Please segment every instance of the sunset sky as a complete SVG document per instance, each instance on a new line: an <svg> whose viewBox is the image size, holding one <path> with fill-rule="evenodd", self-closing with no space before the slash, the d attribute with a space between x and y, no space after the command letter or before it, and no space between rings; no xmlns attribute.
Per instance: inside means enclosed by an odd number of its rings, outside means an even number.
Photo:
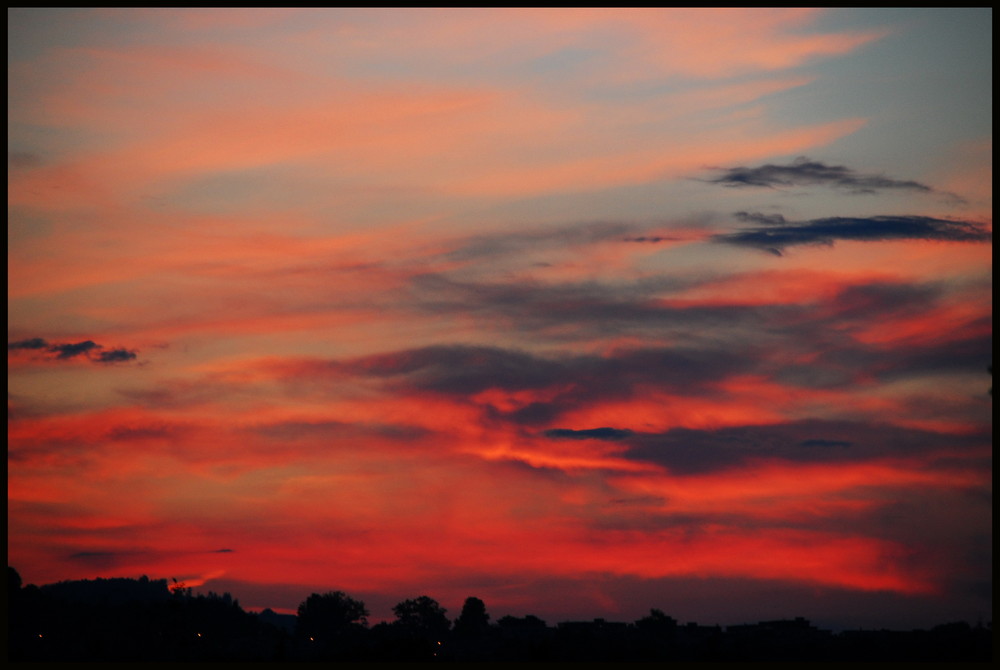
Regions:
<svg viewBox="0 0 1000 670"><path fill-rule="evenodd" d="M230 591L246 609L291 612L311 593L339 589L365 602L378 622L401 600L429 594L457 617L466 596L482 597L491 615L632 621L657 608L680 620L722 625L802 615L824 627L914 627L992 615L992 9L129 9L8 9L8 561L28 583L113 576L175 578L201 591Z"/></svg>

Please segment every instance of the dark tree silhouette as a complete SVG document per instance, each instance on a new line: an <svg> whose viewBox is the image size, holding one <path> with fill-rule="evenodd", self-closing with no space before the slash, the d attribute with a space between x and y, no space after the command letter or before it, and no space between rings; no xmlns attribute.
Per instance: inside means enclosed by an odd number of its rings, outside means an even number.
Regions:
<svg viewBox="0 0 1000 670"><path fill-rule="evenodd" d="M651 633L663 633L675 631L677 626L677 621L672 617L665 615L663 611L654 608L650 610L650 614L636 621L635 626L638 630Z"/></svg>
<svg viewBox="0 0 1000 670"><path fill-rule="evenodd" d="M992 661L992 623L949 622L922 631L848 630L838 633L821 630L802 617L728 626L681 625L658 609L631 624L604 620L561 622L552 628L536 616L503 616L492 626L481 599L468 597L451 635L445 609L427 595L401 602L394 609L398 620L368 628L365 604L338 592L312 595L299 606L298 640L290 635L293 617L266 610L259 615L245 612L230 594L190 595L187 587L170 592L166 579L101 578L25 586L16 570L8 566L8 661L107 662L306 661L328 662L535 661L679 662L696 661L897 661Z"/></svg>
<svg viewBox="0 0 1000 670"><path fill-rule="evenodd" d="M447 633L450 627L450 622L446 615L446 610L435 600L427 596L420 597L403 601L394 606L393 610L397 618L395 625L406 630L413 635L430 639L439 639Z"/></svg>
<svg viewBox="0 0 1000 670"><path fill-rule="evenodd" d="M546 629L546 622L534 615L529 615L522 617L516 617L509 615L500 618L497 623L502 628L507 629L536 630Z"/></svg>
<svg viewBox="0 0 1000 670"><path fill-rule="evenodd" d="M298 634L304 637L319 639L328 639L347 632L358 627L367 627L367 617L369 613L363 602L352 598L339 590L322 594L313 593L298 607L297 630Z"/></svg>
<svg viewBox="0 0 1000 670"><path fill-rule="evenodd" d="M446 610L435 600L427 596L421 596L417 598L405 600L392 607L397 619L390 624L381 624L372 629L377 645L382 649L379 660L394 661L416 661L425 662L440 659L450 626L450 622L446 615Z"/></svg>
<svg viewBox="0 0 1000 670"><path fill-rule="evenodd" d="M455 622L454 629L454 633L461 637L475 637L483 634L488 630L490 617L486 610L484 602L480 599L475 597L468 597L463 606L460 616Z"/></svg>
<svg viewBox="0 0 1000 670"><path fill-rule="evenodd" d="M11 566L8 566L8 597L17 593L21 588L22 584L22 580L16 569Z"/></svg>

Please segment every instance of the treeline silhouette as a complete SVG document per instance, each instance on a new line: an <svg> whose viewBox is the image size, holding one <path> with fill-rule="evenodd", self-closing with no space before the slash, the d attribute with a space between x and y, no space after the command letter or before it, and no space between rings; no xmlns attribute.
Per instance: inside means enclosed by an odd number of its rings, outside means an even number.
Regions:
<svg viewBox="0 0 1000 670"><path fill-rule="evenodd" d="M802 618L728 627L681 624L658 609L635 622L571 621L550 626L536 616L505 616L492 623L483 600L468 597L454 622L436 600L426 596L405 600L393 607L395 621L369 625L366 605L340 591L310 594L300 605L296 616L278 614L269 609L257 614L246 612L229 593L196 595L183 584L141 577L67 581L41 586L23 585L18 572L8 565L8 661L590 661L992 661L992 624L972 626L965 622L943 624L928 630L899 631L863 630L834 633L818 629Z"/></svg>

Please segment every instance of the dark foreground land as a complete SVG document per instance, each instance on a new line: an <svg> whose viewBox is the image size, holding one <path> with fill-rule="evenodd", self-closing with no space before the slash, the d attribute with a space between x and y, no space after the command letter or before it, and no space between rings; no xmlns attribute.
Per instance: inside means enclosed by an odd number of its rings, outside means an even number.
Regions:
<svg viewBox="0 0 1000 670"><path fill-rule="evenodd" d="M8 661L615 661L962 661L987 662L992 660L992 627L959 622L913 631L861 630L836 633L820 630L801 618L727 627L683 624L657 610L633 623L603 621L563 622L551 627L535 616L505 617L491 623L482 600L468 598L458 619L450 620L437 602L423 595L395 606L396 621L368 626L364 604L340 592L312 595L301 604L298 616L247 612L228 594L195 595L181 585L169 589L166 580L132 579L101 579L22 587L17 572L8 568Z"/></svg>

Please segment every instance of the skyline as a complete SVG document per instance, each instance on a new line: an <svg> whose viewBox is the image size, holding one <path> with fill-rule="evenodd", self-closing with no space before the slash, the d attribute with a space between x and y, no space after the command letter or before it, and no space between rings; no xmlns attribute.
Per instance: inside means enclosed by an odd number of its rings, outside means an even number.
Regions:
<svg viewBox="0 0 1000 670"><path fill-rule="evenodd" d="M534 614L546 620L637 619L655 607L679 619L720 625L801 615L823 627L912 627L992 616L992 38L990 9L470 9L8 10L8 561L29 583L145 574L239 597L247 608L290 612L313 591L341 590L366 602L378 622L401 600L426 593L456 615L466 596L481 597L494 616Z"/></svg>

